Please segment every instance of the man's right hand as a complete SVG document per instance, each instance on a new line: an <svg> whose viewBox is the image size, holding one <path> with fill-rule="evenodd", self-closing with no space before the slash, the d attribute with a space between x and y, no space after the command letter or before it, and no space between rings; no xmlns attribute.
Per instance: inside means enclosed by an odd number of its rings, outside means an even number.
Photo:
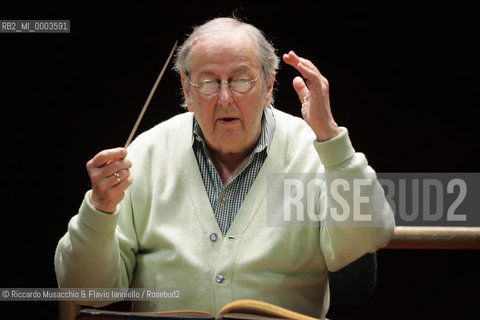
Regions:
<svg viewBox="0 0 480 320"><path fill-rule="evenodd" d="M107 213L114 213L118 204L124 197L124 192L132 182L132 178L130 175L129 169L133 164L126 158L127 154L126 148L115 148L101 151L85 164L91 181L92 189L90 200L93 206L98 210Z"/></svg>

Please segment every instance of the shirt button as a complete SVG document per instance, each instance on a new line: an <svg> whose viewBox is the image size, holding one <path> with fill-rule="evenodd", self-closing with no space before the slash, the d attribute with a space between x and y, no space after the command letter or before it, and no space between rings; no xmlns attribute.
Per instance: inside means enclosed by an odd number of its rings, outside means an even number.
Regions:
<svg viewBox="0 0 480 320"><path fill-rule="evenodd" d="M219 274L217 276L216 274L215 281L218 283L222 283L225 279L225 277L223 275Z"/></svg>
<svg viewBox="0 0 480 320"><path fill-rule="evenodd" d="M197 141L202 142L202 138L198 136L195 137L195 138Z"/></svg>
<svg viewBox="0 0 480 320"><path fill-rule="evenodd" d="M211 241L216 241L218 239L218 235L215 233L211 233L209 237Z"/></svg>
<svg viewBox="0 0 480 320"><path fill-rule="evenodd" d="M227 199L224 195L221 199L221 203L224 204L227 202Z"/></svg>

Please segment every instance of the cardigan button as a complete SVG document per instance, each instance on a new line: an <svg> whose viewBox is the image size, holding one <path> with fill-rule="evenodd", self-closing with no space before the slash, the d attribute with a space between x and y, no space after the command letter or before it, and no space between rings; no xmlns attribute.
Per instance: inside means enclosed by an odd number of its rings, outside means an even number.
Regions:
<svg viewBox="0 0 480 320"><path fill-rule="evenodd" d="M210 240L212 241L216 241L218 239L218 235L215 233L211 233L209 236Z"/></svg>
<svg viewBox="0 0 480 320"><path fill-rule="evenodd" d="M217 276L216 274L215 281L218 283L222 283L225 279L225 277L223 275L219 274Z"/></svg>

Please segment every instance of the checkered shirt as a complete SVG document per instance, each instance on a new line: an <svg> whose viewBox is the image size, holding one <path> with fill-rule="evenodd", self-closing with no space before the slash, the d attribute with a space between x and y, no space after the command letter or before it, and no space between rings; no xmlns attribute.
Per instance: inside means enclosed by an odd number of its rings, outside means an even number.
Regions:
<svg viewBox="0 0 480 320"><path fill-rule="evenodd" d="M262 119L262 130L256 147L243 164L233 178L224 186L219 174L214 165L210 154L206 145L202 130L194 117L193 127L193 138L192 145L212 208L223 236L225 236L257 175L266 159L275 128L275 122L271 108L264 108Z"/></svg>

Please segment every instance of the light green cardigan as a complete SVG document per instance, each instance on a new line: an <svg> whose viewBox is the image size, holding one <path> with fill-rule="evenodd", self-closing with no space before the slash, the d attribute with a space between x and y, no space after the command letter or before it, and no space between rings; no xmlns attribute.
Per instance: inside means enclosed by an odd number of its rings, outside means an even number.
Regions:
<svg viewBox="0 0 480 320"><path fill-rule="evenodd" d="M374 214L375 225L370 227L336 227L329 216L321 223L314 222L313 227L297 226L267 227L267 177L269 173L292 172L353 172L364 175L373 173L363 154L354 152L345 128L340 135L329 141L318 142L309 126L301 119L273 109L276 128L268 156L226 236L222 237L210 204L192 148L192 113L184 113L160 124L139 136L129 148L129 157L133 163L131 171L134 181L114 214L104 214L92 207L87 193L78 214L71 219L67 233L59 242L55 256L55 266L59 287L116 287L181 289L181 298L134 302L134 311L148 311L178 309L198 309L216 313L224 305L233 300L245 298L262 300L313 316L324 317L329 307L328 270L335 271L368 252L374 251L387 243L393 234L394 221L392 212L385 199L380 185L374 184L369 192L376 195L369 204L361 204ZM328 206L328 194L322 186L317 201L322 210ZM219 236L215 242L209 238L214 232ZM225 278L222 283L214 279L220 274ZM99 301L90 303L97 306L103 304Z"/></svg>

